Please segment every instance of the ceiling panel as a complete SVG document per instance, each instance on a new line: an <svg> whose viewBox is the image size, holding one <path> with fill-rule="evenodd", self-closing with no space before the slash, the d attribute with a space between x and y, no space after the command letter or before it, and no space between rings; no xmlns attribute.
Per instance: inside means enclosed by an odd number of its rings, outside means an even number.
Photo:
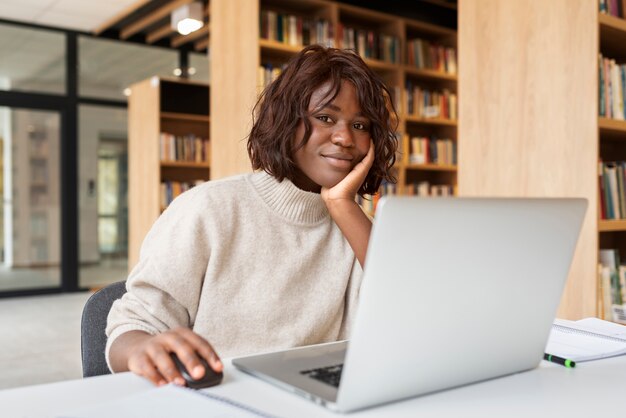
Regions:
<svg viewBox="0 0 626 418"><path fill-rule="evenodd" d="M0 18L4 19L64 28L82 31L91 31L107 20L134 4L138 0L110 0L102 1L80 0L0 0Z"/></svg>

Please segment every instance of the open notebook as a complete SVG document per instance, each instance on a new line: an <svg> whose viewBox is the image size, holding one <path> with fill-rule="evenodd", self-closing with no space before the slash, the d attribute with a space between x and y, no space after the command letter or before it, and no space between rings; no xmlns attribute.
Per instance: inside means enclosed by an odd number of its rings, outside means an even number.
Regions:
<svg viewBox="0 0 626 418"><path fill-rule="evenodd" d="M556 319L553 326L545 351L550 354L569 359L577 362L581 362L622 355L626 354L626 326L621 325L595 318L587 318L577 321L572 321Z"/></svg>

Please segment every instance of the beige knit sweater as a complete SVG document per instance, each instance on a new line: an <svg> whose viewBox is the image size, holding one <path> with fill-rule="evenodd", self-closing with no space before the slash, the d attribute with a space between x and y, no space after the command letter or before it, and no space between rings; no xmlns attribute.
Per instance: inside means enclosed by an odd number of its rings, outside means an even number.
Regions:
<svg viewBox="0 0 626 418"><path fill-rule="evenodd" d="M264 172L259 172L206 183L183 194L175 200L156 222L146 237L141 249L140 260L128 277L126 295L114 303L108 318L106 355L108 359L110 345L122 333L132 330L141 330L154 334L179 326L189 327L209 341L222 358L258 352L331 341L346 338L358 295L362 271L349 244L331 218L319 194L302 191L286 179L280 183Z"/></svg>

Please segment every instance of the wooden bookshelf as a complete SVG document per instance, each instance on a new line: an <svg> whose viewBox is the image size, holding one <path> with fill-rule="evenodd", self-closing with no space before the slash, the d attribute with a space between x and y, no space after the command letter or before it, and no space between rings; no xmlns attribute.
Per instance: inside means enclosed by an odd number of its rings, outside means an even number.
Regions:
<svg viewBox="0 0 626 418"><path fill-rule="evenodd" d="M396 60L391 52L385 61L375 54L368 56L361 54L366 64L381 76L391 91L396 95L396 102L403 103L406 99L404 91L407 80L411 80L413 84L440 91L447 89L456 95L457 75L406 64L407 41L418 38L456 48L456 32L450 29L389 14L332 1L320 0L265 0L247 1L244 8L242 0L216 0L211 3L211 17L216 20L212 25L211 47L213 87L211 91L211 101L221 105L212 114L212 118L221 122L211 124L211 134L216 148L229 147L227 155L237 154L243 156L223 169L216 166L222 162L212 162L212 179L250 170L245 149L241 146L247 132L242 132L239 126L250 126L249 120L259 87L258 71L262 64L278 68L304 47L281 42L260 32L265 28L263 13L267 11L295 16L305 19L323 19L331 25L333 35L325 43L338 47L343 46L339 34L346 30L371 30L378 36L384 36L397 39L398 44ZM398 180L398 192L403 193L408 178L411 182L428 181L436 184L445 183L456 189L456 167L433 164L407 166L405 140L401 145L399 160L395 167ZM421 118L414 115L407 115L404 109L399 108L399 132L403 137L422 136L456 139L457 121L438 118ZM229 27L218 29L218 19L223 22L240 20L248 30L233 30ZM237 108L232 107L227 112L221 104L229 106L233 94L241 98ZM222 86L243 85L248 86L246 91L226 89ZM246 55L245 62L238 62L233 56ZM254 71L254 80L250 73L251 67ZM255 86L253 95L250 84Z"/></svg>
<svg viewBox="0 0 626 418"><path fill-rule="evenodd" d="M619 64L626 64L626 20L599 12L597 17L599 36L599 53L604 58L613 59ZM598 158L603 162L617 162L626 160L626 121L603 117L598 117ZM623 261L626 254L626 219L615 219L603 219L603 215L598 203L598 240L600 249L617 249ZM599 197L604 192L600 188L597 193ZM597 63L599 72L603 72L603 68ZM599 300L599 306L604 305ZM602 87L599 83L598 90ZM603 312L598 312L601 317ZM599 299L603 295L598 295Z"/></svg>
<svg viewBox="0 0 626 418"><path fill-rule="evenodd" d="M129 101L129 269L133 268L138 259L140 245L151 226L165 208L162 203L162 182L192 183L198 180L208 181L210 177L210 162L205 160L199 162L178 159L174 156L167 161L162 154L162 132L180 137L191 135L201 138L209 138L209 86L199 83L153 77L131 86L131 94ZM188 154L187 159L193 159Z"/></svg>

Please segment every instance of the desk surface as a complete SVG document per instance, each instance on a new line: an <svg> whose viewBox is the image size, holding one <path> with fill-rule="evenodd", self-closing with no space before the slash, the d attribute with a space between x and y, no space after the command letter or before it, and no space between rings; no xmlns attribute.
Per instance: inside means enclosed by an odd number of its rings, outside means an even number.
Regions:
<svg viewBox="0 0 626 418"><path fill-rule="evenodd" d="M405 417L409 416L430 417L462 416L467 417L503 416L512 417L549 416L577 417L608 416L619 412L619 402L626 391L626 355L615 358L577 364L575 370L544 362L534 370L369 409L346 415L350 417ZM6 417L54 417L70 409L93 405L139 392L153 387L149 382L130 373L117 374L6 390L0 391L1 416ZM238 371L229 361L225 361L225 377L222 385L206 390L244 403L280 417L339 417L343 415L333 413L306 400Z"/></svg>

